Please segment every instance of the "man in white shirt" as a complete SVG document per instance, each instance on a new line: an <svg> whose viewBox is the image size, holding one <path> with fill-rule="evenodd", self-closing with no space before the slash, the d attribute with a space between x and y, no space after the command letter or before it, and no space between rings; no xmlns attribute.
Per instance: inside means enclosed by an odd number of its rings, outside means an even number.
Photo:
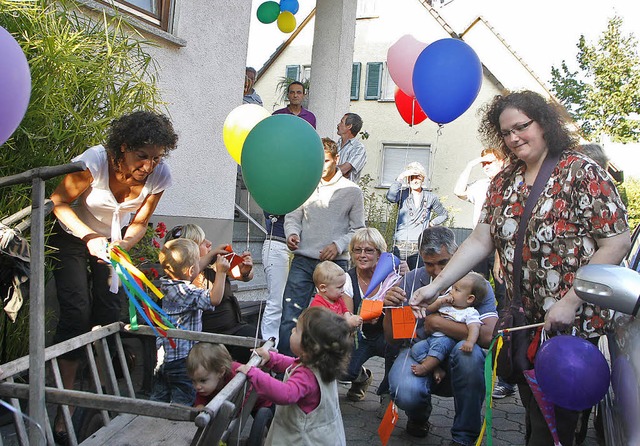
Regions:
<svg viewBox="0 0 640 446"><path fill-rule="evenodd" d="M338 141L338 152L340 159L340 163L338 166L344 177L356 183L359 181L361 173L366 163L366 150L362 142L356 138L362 128L363 122L361 117L354 113L346 113L337 126L337 133L340 137Z"/></svg>

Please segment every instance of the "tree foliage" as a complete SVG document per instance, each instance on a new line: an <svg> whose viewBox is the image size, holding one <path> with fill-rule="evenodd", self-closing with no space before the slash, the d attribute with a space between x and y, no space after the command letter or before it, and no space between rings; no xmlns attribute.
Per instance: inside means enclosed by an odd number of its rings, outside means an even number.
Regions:
<svg viewBox="0 0 640 446"><path fill-rule="evenodd" d="M128 25L118 16L110 18L100 15L83 14L72 0L53 1L45 0L0 0L0 23L16 40L26 54L31 74L31 98L25 117L13 135L0 149L0 176L13 175L36 167L63 164L93 145L104 142L107 129L113 119L133 110L142 109L160 111L162 105L156 83L156 69L154 61L146 51L148 44L135 29ZM29 344L24 342L28 334L28 305L19 312L17 323L4 326L6 319L0 320L0 329L7 342L4 354L10 359L26 354ZM0 194L0 216L4 218L31 204L29 184L4 187ZM46 183L47 197L58 182L54 179Z"/></svg>
<svg viewBox="0 0 640 446"><path fill-rule="evenodd" d="M572 71L564 60L559 68L553 67L551 81L553 92L581 127L584 138L591 141L601 141L603 135L608 135L614 142L633 142L640 141L640 61L637 50L637 41L633 34L625 35L621 32L622 18L615 16L609 20L607 28L602 34L596 44L589 44L582 35L577 45L578 49L577 59L579 70Z"/></svg>
<svg viewBox="0 0 640 446"><path fill-rule="evenodd" d="M625 179L624 186L628 201L627 205L629 225L632 232L640 222L640 180L633 178Z"/></svg>

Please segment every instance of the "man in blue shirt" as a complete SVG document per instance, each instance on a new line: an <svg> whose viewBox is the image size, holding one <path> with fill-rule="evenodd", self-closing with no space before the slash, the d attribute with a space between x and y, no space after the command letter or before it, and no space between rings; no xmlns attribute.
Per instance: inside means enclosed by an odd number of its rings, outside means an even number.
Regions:
<svg viewBox="0 0 640 446"><path fill-rule="evenodd" d="M423 438L428 434L430 426L428 419L431 413L431 394L454 397L456 412L451 430L453 446L474 444L480 432L482 421L481 411L485 393L484 376L484 354L482 347L487 348L492 338L494 327L498 319L493 290L487 281L487 296L477 307L482 323L478 340L471 353L465 353L459 348L467 336L467 325L446 319L437 313L428 315L424 320L418 320L416 334L416 338L423 339L432 332L439 331L459 341L443 365L447 375L438 385L434 383L431 376L417 376L412 371L411 364L418 364L411 356L408 346L402 348L390 371L389 380L391 395L397 406L408 415L406 430L409 435ZM450 229L440 226L424 229L419 250L424 266L409 272L398 286L391 288L385 296L384 306L395 306L406 305L413 291L427 284L442 271L457 249L454 234ZM384 318L385 336L388 342L400 342L393 339L392 316Z"/></svg>

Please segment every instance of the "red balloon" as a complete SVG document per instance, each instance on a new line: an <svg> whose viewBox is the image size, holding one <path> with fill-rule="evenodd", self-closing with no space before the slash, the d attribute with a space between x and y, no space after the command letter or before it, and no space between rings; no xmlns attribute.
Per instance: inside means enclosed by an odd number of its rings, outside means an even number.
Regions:
<svg viewBox="0 0 640 446"><path fill-rule="evenodd" d="M411 126L421 123L427 118L427 116L420 106L415 97L405 94L400 88L396 88L395 95L395 104L399 113L404 121Z"/></svg>

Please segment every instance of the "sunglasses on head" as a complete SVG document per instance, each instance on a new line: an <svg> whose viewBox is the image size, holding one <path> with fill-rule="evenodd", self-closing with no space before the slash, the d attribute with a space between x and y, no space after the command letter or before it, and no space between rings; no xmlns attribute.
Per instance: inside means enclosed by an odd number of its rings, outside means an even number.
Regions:
<svg viewBox="0 0 640 446"><path fill-rule="evenodd" d="M176 239L181 237L183 232L183 227L182 225L178 225L171 229L170 233L170 237L169 240Z"/></svg>

